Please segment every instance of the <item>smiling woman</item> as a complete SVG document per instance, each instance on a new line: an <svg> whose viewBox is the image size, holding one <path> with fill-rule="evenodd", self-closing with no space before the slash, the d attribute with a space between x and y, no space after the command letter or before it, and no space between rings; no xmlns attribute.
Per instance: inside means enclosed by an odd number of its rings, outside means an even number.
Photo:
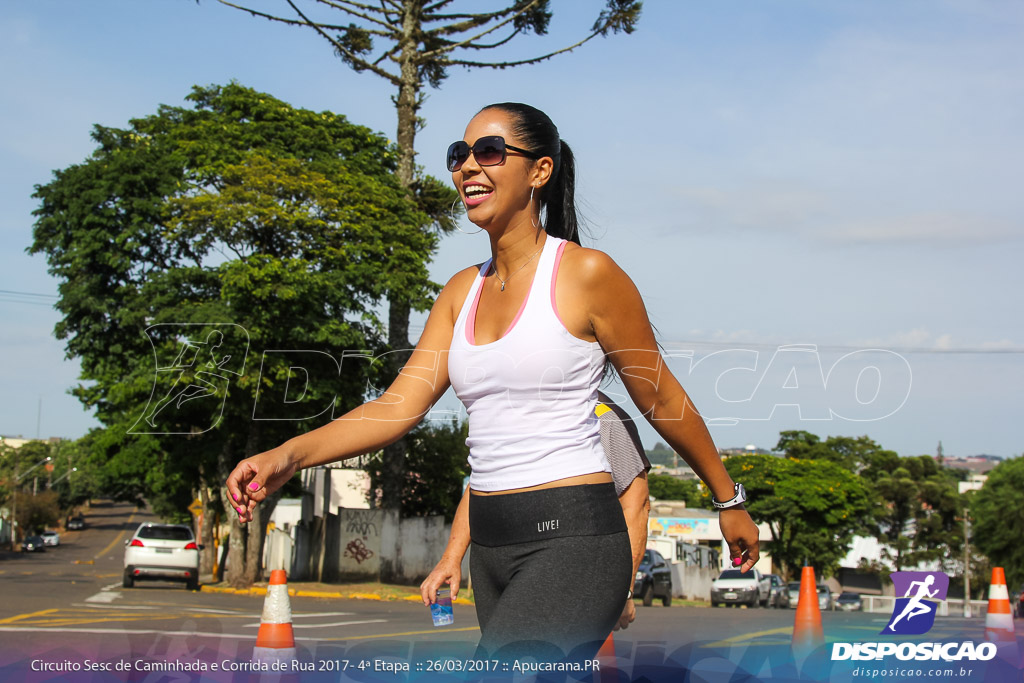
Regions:
<svg viewBox="0 0 1024 683"><path fill-rule="evenodd" d="M595 415L599 386L608 362L615 367L635 404L674 450L682 455L713 492L734 565L747 572L758 559L757 530L743 506L744 495L725 470L703 421L677 380L665 369L639 291L608 255L580 246L575 204L575 164L572 152L546 114L526 104L505 103L487 106L469 121L463 139L448 146L447 165L470 220L487 234L491 257L452 276L434 304L416 350L387 392L329 424L241 462L226 481L241 521L251 521L254 508L300 469L376 450L406 434L451 385L469 413L469 519L473 584L481 633L481 656L516 660L528 655L543 661L591 658L613 628L633 587L631 547Z"/></svg>

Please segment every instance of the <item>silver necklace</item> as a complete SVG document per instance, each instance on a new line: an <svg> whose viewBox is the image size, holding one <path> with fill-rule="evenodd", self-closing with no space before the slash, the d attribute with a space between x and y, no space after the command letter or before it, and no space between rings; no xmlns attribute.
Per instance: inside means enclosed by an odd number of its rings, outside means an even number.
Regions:
<svg viewBox="0 0 1024 683"><path fill-rule="evenodd" d="M492 269L496 277L501 283L500 291L504 291L507 282L516 274L520 271L536 257L543 248L543 246L539 249L517 269L503 280L498 274L496 267L496 263L492 263Z"/></svg>

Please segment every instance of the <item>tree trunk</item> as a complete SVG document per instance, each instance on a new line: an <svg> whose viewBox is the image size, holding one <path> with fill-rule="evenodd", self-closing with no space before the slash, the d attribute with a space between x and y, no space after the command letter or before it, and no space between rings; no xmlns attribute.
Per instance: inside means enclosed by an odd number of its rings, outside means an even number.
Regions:
<svg viewBox="0 0 1024 683"><path fill-rule="evenodd" d="M262 578L262 547L266 522L269 517L264 509L264 502L254 509L252 521L247 524L245 530L248 536L246 544L244 577L245 585L250 586Z"/></svg>
<svg viewBox="0 0 1024 683"><path fill-rule="evenodd" d="M417 31L421 22L421 0L403 0L403 19L401 45L401 72L398 96L395 101L398 117L397 140L399 147L398 179L405 188L412 188L415 177L415 138L418 124L417 115L421 100L419 91L421 87L416 59L418 54L418 46Z"/></svg>
<svg viewBox="0 0 1024 683"><path fill-rule="evenodd" d="M221 493L224 503L225 513L231 521L228 542L228 551L225 561L227 568L225 579L228 584L235 588L246 588L252 584L246 584L245 573L247 531L238 521L238 514L227 502L229 498L226 487L222 487Z"/></svg>
<svg viewBox="0 0 1024 683"><path fill-rule="evenodd" d="M200 485L200 500L202 501L203 513L200 529L200 542L204 547L200 554L200 575L212 573L216 558L217 549L214 543L214 528L216 519L219 515L219 507L216 503L217 491L204 485Z"/></svg>
<svg viewBox="0 0 1024 683"><path fill-rule="evenodd" d="M421 3L417 0L406 0L403 4L403 25L401 79L396 105L398 121L397 138L399 148L398 179L411 193L415 178L415 139L418 123L418 110L421 102L420 91L421 86L415 58L417 54L417 39L415 34L420 22ZM388 356L387 381L393 380L407 361L411 351L408 332L411 307L408 299L395 292L389 292L388 343L393 353ZM381 507L388 509L400 509L404 481L407 446L403 439L383 449L384 464L381 484L382 496Z"/></svg>

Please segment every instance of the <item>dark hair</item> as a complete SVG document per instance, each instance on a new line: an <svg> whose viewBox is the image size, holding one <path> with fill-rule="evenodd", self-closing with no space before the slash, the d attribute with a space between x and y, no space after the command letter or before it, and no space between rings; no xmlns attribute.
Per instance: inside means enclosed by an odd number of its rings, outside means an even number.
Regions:
<svg viewBox="0 0 1024 683"><path fill-rule="evenodd" d="M550 156L554 162L552 177L541 189L539 196L540 207L545 209L544 228L548 234L580 244L579 227L574 194L575 188L575 166L573 154L568 145L560 139L557 128L546 114L530 105L507 102L488 105L480 111L496 109L507 113L512 121L512 127L518 142L531 151L543 156Z"/></svg>

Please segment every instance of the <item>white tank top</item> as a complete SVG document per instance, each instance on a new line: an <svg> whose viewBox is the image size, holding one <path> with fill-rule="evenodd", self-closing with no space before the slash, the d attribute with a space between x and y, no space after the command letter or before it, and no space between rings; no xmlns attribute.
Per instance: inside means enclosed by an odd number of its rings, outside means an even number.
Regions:
<svg viewBox="0 0 1024 683"><path fill-rule="evenodd" d="M565 328L555 308L555 278L566 241L547 235L532 284L522 307L503 336L494 342L478 345L474 343L475 320L483 281L492 263L488 259L480 268L455 323L448 365L450 382L469 414L470 488L481 491L494 491L533 486L572 476L611 470L600 442L599 422L595 415L598 388L604 369L605 355L599 344L578 339Z"/></svg>

